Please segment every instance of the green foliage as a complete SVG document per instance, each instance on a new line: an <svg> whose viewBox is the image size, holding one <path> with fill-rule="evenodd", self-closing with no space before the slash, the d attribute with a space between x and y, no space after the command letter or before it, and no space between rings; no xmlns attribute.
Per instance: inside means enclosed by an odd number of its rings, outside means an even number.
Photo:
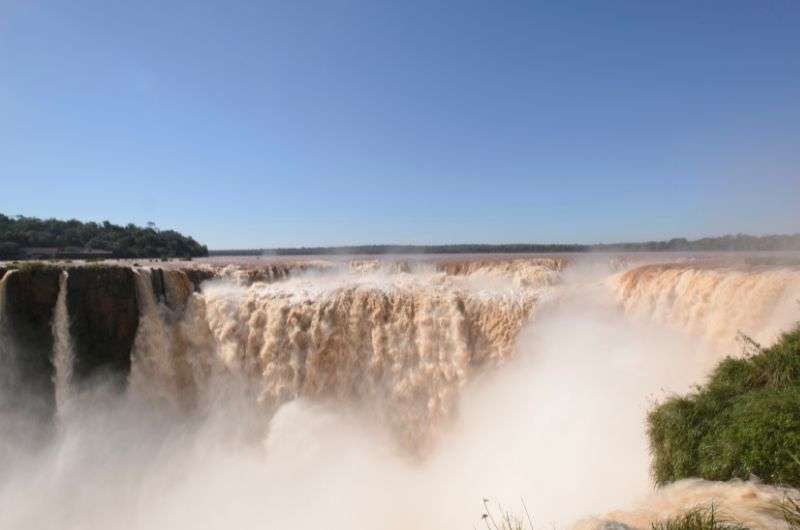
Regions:
<svg viewBox="0 0 800 530"><path fill-rule="evenodd" d="M172 230L158 230L152 223L147 227L139 227L130 223L124 227L112 224L107 221L100 224L92 222L84 223L74 219L66 221L19 216L14 218L0 214L0 259L25 258L23 248L30 247L63 248L71 247L85 249L110 251L117 258L146 257L150 258L208 256L208 249L191 238Z"/></svg>
<svg viewBox="0 0 800 530"><path fill-rule="evenodd" d="M776 344L753 355L739 359L727 358L719 364L706 384L690 395L673 397L651 411L648 418L648 432L654 460L653 471L656 482L662 484L688 477L699 477L711 480L747 479L753 474L768 483L800 486L800 463L792 455L800 454L800 327L782 337Z"/></svg>
<svg viewBox="0 0 800 530"><path fill-rule="evenodd" d="M679 515L663 521L655 522L651 524L651 530L748 530L745 526L735 522L726 520L720 517L713 506L708 508L702 507L695 508Z"/></svg>

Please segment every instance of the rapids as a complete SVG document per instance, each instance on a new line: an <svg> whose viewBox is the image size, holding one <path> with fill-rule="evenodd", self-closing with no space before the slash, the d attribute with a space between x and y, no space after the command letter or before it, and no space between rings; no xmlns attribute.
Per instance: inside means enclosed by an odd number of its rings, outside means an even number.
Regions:
<svg viewBox="0 0 800 530"><path fill-rule="evenodd" d="M638 528L701 502L719 502L760 530L779 524L767 508L781 491L753 483L724 484L689 481L651 492L643 418L654 401L669 393L689 390L724 356L742 353L736 338L743 333L765 344L799 319L800 270L794 266L748 267L721 262L677 262L654 264L598 256L587 258L492 258L393 260L352 259L232 264L200 263L194 269L137 267L133 270L138 314L125 389L105 384L101 373L79 386L72 379L80 351L75 348L67 296L71 268L60 271L52 313L52 377L57 430L30 430L43 444L26 446L27 419L9 394L19 383L12 368L22 359L8 315L21 310L6 290L11 271L0 278L0 350L2 361L0 460L9 470L0 477L0 527L14 529L187 528L468 528L479 523L482 497L491 496L513 510L523 495L539 528L602 528L613 520Z"/></svg>

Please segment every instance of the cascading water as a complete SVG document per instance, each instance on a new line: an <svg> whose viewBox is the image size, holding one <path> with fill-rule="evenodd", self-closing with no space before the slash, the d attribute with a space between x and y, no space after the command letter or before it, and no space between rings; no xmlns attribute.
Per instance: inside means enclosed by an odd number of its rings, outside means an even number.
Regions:
<svg viewBox="0 0 800 530"><path fill-rule="evenodd" d="M512 358L518 334L538 306L559 291L557 287L567 262L552 258L445 262L433 268L360 260L345 268L314 264L315 271L328 270L330 274L306 276L311 267L301 263L268 268L282 271L282 279L271 272L264 281L254 281L258 273L228 266L221 275L234 281L216 280L207 285L201 294L193 294L184 274L173 270L162 271L163 293L155 295L153 272L143 269L136 271L141 321L134 349L131 383L140 393L186 404L212 386L206 379L212 371L236 375L251 387L259 403L270 411L295 398L330 400L366 408L408 448L420 451L431 445L448 421L455 417L461 389L484 363L496 366ZM717 353L706 352L702 367L709 368L725 353L740 329L780 330L790 324L783 307L800 282L800 274L789 270L743 272L670 265L640 267L612 277L611 283L624 310L703 335L717 345ZM573 282L564 288L577 295L584 288ZM737 299L750 300L745 306L734 304Z"/></svg>
<svg viewBox="0 0 800 530"><path fill-rule="evenodd" d="M454 278L441 273L391 274L374 273L371 267L363 274L339 274L324 278L299 278L271 284L255 284L247 288L221 283L206 286L203 297L207 322L222 364L232 371L248 375L259 389L259 400L270 409L297 397L328 399L368 407L398 438L403 446L423 451L441 427L454 416L461 387L467 382L472 372L485 363L499 364L511 356L517 334L552 281L551 270L539 265L526 288L497 278Z"/></svg>
<svg viewBox="0 0 800 530"><path fill-rule="evenodd" d="M738 350L736 343L737 335L743 333L764 344L769 344L781 332L797 321L800 314L800 269L742 270L732 268L670 264L642 266L625 272L612 279L612 284L625 311L634 316L647 318L672 326L704 338L719 352L729 354Z"/></svg>
<svg viewBox="0 0 800 530"><path fill-rule="evenodd" d="M132 354L130 385L134 390L149 398L167 400L175 404L178 397L176 370L175 364L179 353L171 316L167 307L157 299L153 286L152 272L147 269L139 269L135 271L140 320Z"/></svg>
<svg viewBox="0 0 800 530"><path fill-rule="evenodd" d="M205 379L214 369L240 378L254 389L258 402L270 412L285 402L300 397L344 403L367 408L409 449L422 450L455 412L460 389L477 368L487 363L497 365L512 356L516 336L557 273L549 262L523 264L530 277L523 287L499 276L453 277L437 272L410 274L375 273L375 267L355 274L340 271L323 277L303 277L241 285L240 277L251 275L226 269L224 276L236 279L209 283L202 294L191 295L181 271L163 271L164 300L159 301L154 291L153 271L137 270L137 281L140 309L140 324L132 357L131 387L145 395L180 399L211 386Z"/></svg>
<svg viewBox="0 0 800 530"><path fill-rule="evenodd" d="M566 268L565 260L485 259L424 263L379 261L269 265L266 272L230 265L196 291L183 270L135 269L139 316L126 395L80 402L50 453L40 454L34 472L18 463L0 482L0 528L23 529L253 528L270 525L294 528L469 528L479 514L481 497L492 494L511 501L523 494L540 527L560 527L587 515L625 506L648 491L647 450L642 423L655 391L685 391L728 351L713 345L739 331L782 329L789 323L797 271L789 269L747 270L680 265L640 267L612 276L606 264ZM735 502L743 495L741 517L746 520L779 493L751 483L728 486L698 482L660 490L634 510L584 522L582 528L604 528L605 521L620 520L638 529L688 503ZM69 356L68 275L61 275L53 322L56 393L60 412L69 378L59 364ZM753 516L752 528L768 528L773 519Z"/></svg>
<svg viewBox="0 0 800 530"><path fill-rule="evenodd" d="M52 331L54 340L53 358L55 394L57 413L63 414L73 395L72 380L72 375L74 363L74 354L70 332L70 324L67 303L67 288L69 275L67 271L62 271L59 280L59 291L52 324Z"/></svg>
<svg viewBox="0 0 800 530"><path fill-rule="evenodd" d="M208 376L210 363L215 361L210 349L213 345L205 318L197 316L198 304L203 310L203 300L193 295L192 285L183 272L174 270L155 271L147 269L137 269L135 273L140 316L139 326L133 348L131 370L129 380L132 391L145 398L158 400L179 408L186 408L197 404L197 381ZM163 283L154 282L154 274L158 274ZM158 284L162 290L157 294L153 287Z"/></svg>

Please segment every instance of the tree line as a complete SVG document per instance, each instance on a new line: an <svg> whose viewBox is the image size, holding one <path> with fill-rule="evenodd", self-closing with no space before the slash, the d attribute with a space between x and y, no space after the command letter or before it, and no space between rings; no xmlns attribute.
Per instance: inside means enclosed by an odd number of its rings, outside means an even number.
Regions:
<svg viewBox="0 0 800 530"><path fill-rule="evenodd" d="M11 217L0 213L0 259L19 259L27 256L26 248L56 248L60 249L73 248L110 252L113 258L136 258L199 257L208 255L208 249L190 237L185 236L174 230L159 230L152 222L145 227L140 227L130 223L125 226L116 225L106 221L100 223L72 220L43 219L21 216Z"/></svg>
<svg viewBox="0 0 800 530"><path fill-rule="evenodd" d="M800 234L756 236L737 234L691 240L684 238L676 238L665 241L657 241L604 244L481 244L431 245L366 245L327 247L313 247L219 250L211 251L210 255L267 255L286 256L309 255L350 255L354 254L369 255L394 254L455 254L488 253L554 253L577 252L655 252L670 251L674 252L689 251L800 251Z"/></svg>

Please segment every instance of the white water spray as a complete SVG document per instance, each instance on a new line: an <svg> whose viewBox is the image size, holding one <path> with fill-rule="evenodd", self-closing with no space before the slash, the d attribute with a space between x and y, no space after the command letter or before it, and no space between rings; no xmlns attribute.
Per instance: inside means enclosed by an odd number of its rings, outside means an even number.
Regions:
<svg viewBox="0 0 800 530"><path fill-rule="evenodd" d="M150 270L140 269L135 271L139 311L139 326L133 349L130 383L134 391L152 398L172 400L176 392L175 388L176 380L175 376L172 333L164 317L164 308L157 300L153 290Z"/></svg>
<svg viewBox="0 0 800 530"><path fill-rule="evenodd" d="M51 448L0 478L0 527L20 530L248 528L431 530L471 528L480 525L481 498L491 495L513 510L523 495L539 528L564 528L579 518L597 515L585 528L601 528L608 510L627 507L650 490L644 419L653 397L690 388L705 372L698 359L718 360L720 355L683 328L658 318L630 319L597 276L575 272L558 285L528 279L500 281L509 274L468 270L453 272L401 272L298 277L244 287L218 280L199 293L169 297L157 300L150 271L137 271L140 318L128 395L81 400ZM617 517L637 529L689 502L702 504L723 495L713 483L667 489L637 507L637 514ZM193 387L214 395L198 408L164 407L140 396L185 396ZM418 459L396 437L412 436L418 426L422 434L435 429L435 444ZM240 383L260 397L290 393L267 413L251 392L224 392ZM214 364L213 376L187 384L190 364ZM707 322L725 318L726 304L714 303L695 316ZM763 494L744 510L753 513L771 496ZM388 413L375 416L366 402ZM654 305L674 303L669 295ZM736 500L736 489L725 489Z"/></svg>
<svg viewBox="0 0 800 530"><path fill-rule="evenodd" d="M72 377L74 362L74 354L70 332L70 323L67 302L68 271L62 271L59 280L59 292L55 308L52 326L54 341L53 357L55 394L57 410L58 415L62 415L68 406L73 394Z"/></svg>

